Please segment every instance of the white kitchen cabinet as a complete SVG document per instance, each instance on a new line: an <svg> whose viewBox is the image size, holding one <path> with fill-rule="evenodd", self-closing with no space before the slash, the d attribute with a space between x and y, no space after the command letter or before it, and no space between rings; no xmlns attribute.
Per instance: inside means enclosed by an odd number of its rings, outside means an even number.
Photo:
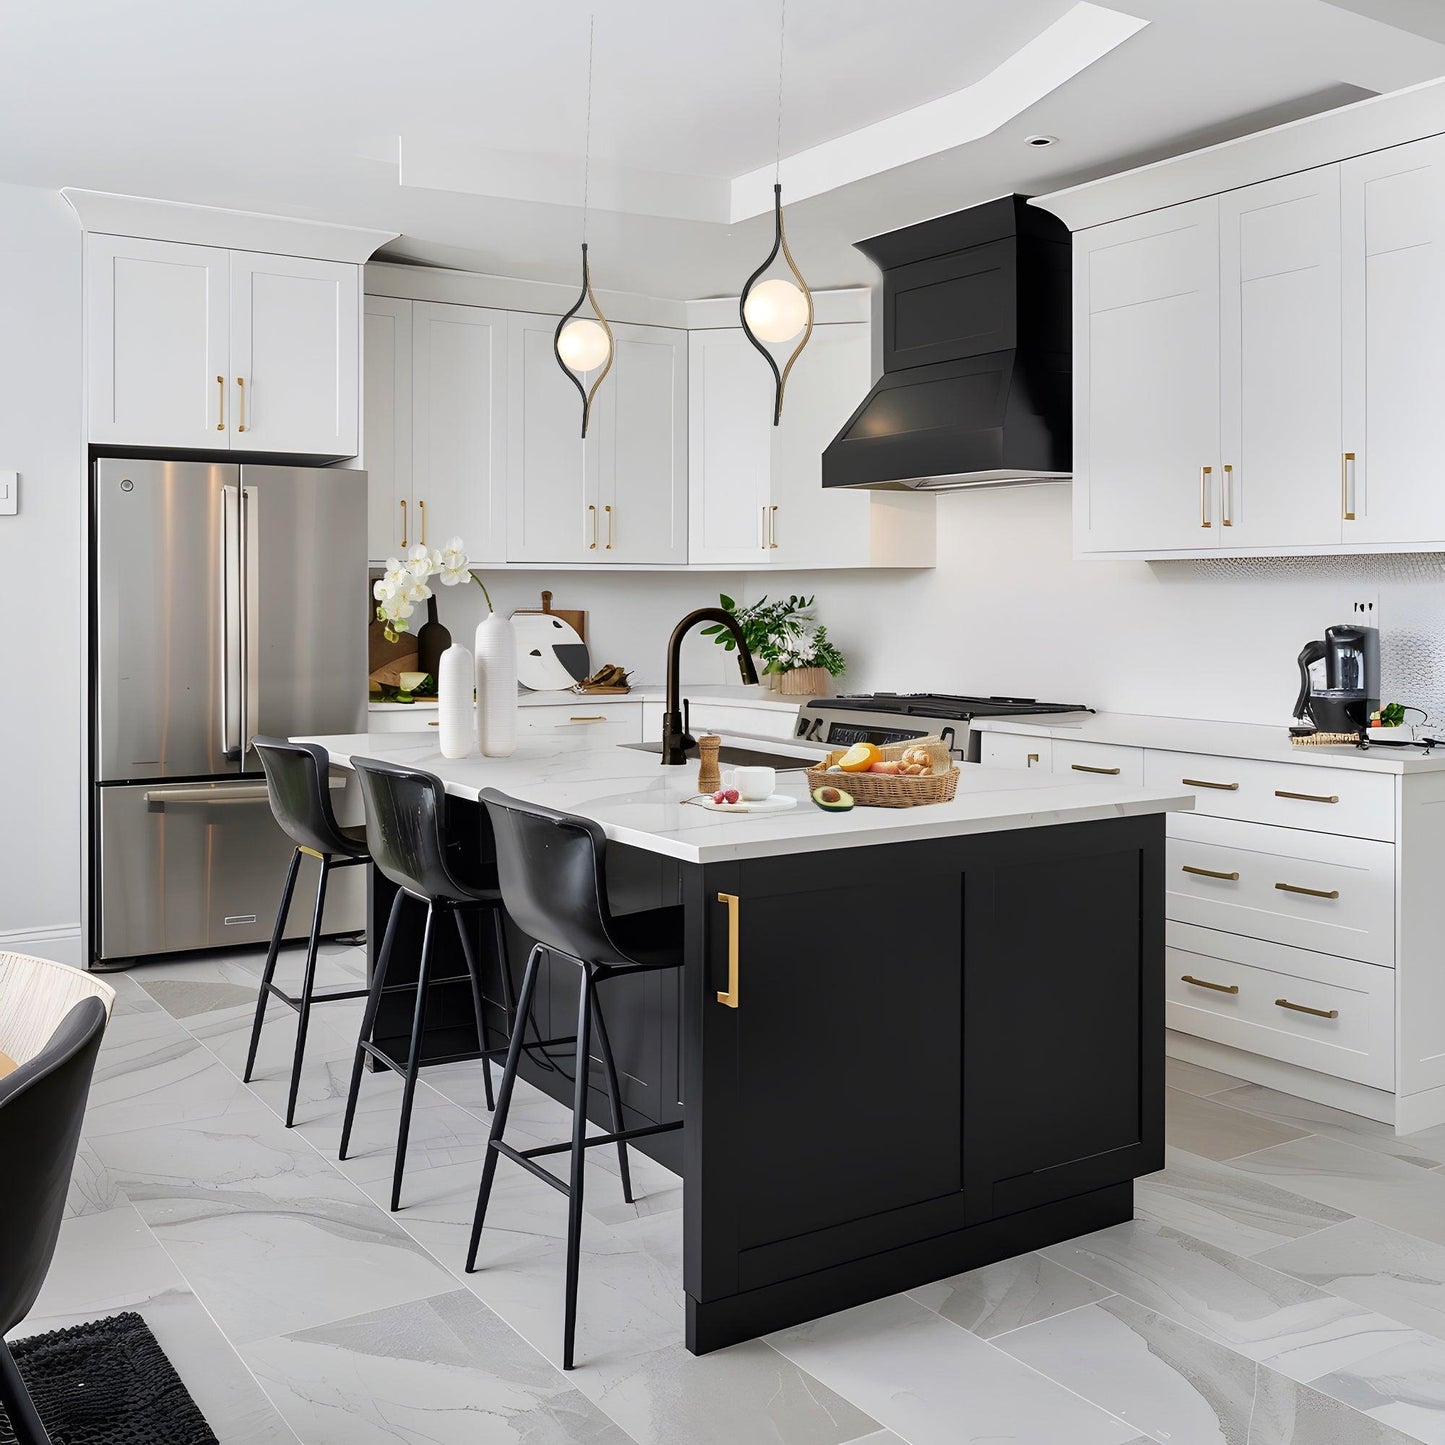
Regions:
<svg viewBox="0 0 1445 1445"><path fill-rule="evenodd" d="M1272 549L1337 544L1341 541L1341 306L1340 167L1332 165L1233 191L1219 198L1222 436L1218 484L1220 548Z"/></svg>
<svg viewBox="0 0 1445 1445"><path fill-rule="evenodd" d="M1343 257L1344 435L1341 460L1345 505L1344 541L1351 545L1440 543L1445 540L1445 487L1442 483L1438 415L1445 388L1445 137L1438 136L1345 161L1342 167Z"/></svg>
<svg viewBox="0 0 1445 1445"><path fill-rule="evenodd" d="M377 563L400 555L409 536L412 481L412 301L388 297L366 296L364 308L364 442L362 460L368 475L368 557Z"/></svg>
<svg viewBox="0 0 1445 1445"><path fill-rule="evenodd" d="M1051 771L1053 742L1050 738L988 731L980 734L979 762L984 766L1022 770Z"/></svg>
<svg viewBox="0 0 1445 1445"><path fill-rule="evenodd" d="M90 233L86 240L88 263L87 335L90 373L90 440L97 443L155 447L198 448L337 457L352 456L358 451L360 383L360 267L350 264Z"/></svg>
<svg viewBox="0 0 1445 1445"><path fill-rule="evenodd" d="M89 378L89 440L99 444L201 448L229 447L228 402L232 390L229 351L229 251L211 247L93 234L86 238Z"/></svg>
<svg viewBox="0 0 1445 1445"><path fill-rule="evenodd" d="M1222 529L1217 472L1220 464L1219 201L1210 197L1104 225L1074 236L1074 531L1076 551L1087 553L1198 551L1218 546Z"/></svg>

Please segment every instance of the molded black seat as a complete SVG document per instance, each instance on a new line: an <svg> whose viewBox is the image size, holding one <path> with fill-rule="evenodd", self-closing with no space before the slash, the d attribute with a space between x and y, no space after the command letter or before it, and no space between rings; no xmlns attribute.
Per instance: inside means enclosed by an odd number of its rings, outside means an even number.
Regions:
<svg viewBox="0 0 1445 1445"><path fill-rule="evenodd" d="M480 794L494 829L500 890L510 917L537 941L529 957L483 1169L466 1266L473 1271L499 1155L504 1155L568 1195L569 1210L563 1369L573 1368L582 1217L585 1148L616 1143L626 1201L633 1201L626 1145L630 1139L682 1128L681 1120L627 1130L623 1126L618 1079L598 993L599 983L626 974L682 966L684 945L684 909L668 907L615 915L609 906L606 875L607 841L604 830L592 820L551 810L487 789ZM526 1022L536 986L540 955L545 952L572 958L580 967L570 1184L564 1185L535 1159L567 1150L565 1144L518 1150L504 1142L503 1136L523 1047ZM586 1134L590 1029L594 1022L608 1086L613 1131L588 1138Z"/></svg>
<svg viewBox="0 0 1445 1445"><path fill-rule="evenodd" d="M51 1445L3 1337L29 1313L45 1280L57 1242L90 1085L106 1021L106 1007L99 997L82 998L65 1016L42 1051L0 1081L0 1150L5 1182L0 1191L0 1397L19 1445Z"/></svg>
<svg viewBox="0 0 1445 1445"><path fill-rule="evenodd" d="M339 826L330 799L330 759L325 747L258 735L253 741L267 779L268 798L275 819L295 845L286 877L261 982L243 1080L251 1080L268 1001L272 996L299 1014L285 1122L289 1129L293 1124L312 1004L366 996L364 989L339 990L320 995L313 993L328 876L333 868L365 863L368 857L364 828ZM321 864L300 996L291 996L274 983L274 977L302 855L316 858Z"/></svg>

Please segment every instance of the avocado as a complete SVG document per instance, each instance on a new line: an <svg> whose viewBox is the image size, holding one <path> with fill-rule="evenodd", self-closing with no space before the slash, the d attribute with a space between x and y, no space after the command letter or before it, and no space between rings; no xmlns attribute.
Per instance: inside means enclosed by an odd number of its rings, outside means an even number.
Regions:
<svg viewBox="0 0 1445 1445"><path fill-rule="evenodd" d="M813 790L811 796L815 804L823 810L841 812L851 810L855 805L853 798L850 794L835 787L824 785Z"/></svg>

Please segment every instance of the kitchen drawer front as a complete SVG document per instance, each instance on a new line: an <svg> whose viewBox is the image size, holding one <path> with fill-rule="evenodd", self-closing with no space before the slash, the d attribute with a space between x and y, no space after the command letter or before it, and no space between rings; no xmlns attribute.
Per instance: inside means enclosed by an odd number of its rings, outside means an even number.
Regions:
<svg viewBox="0 0 1445 1445"><path fill-rule="evenodd" d="M1052 770L1072 780L1095 778L1142 787L1144 776L1144 751L1139 748L1109 744L1076 741L1054 738L1052 742Z"/></svg>
<svg viewBox="0 0 1445 1445"><path fill-rule="evenodd" d="M1181 785L1195 789L1195 813L1390 842L1395 838L1395 790L1392 776L1340 769L1151 750L1145 756L1145 784L1150 787L1176 789Z"/></svg>
<svg viewBox="0 0 1445 1445"><path fill-rule="evenodd" d="M782 739L793 738L797 721L796 712L703 700L689 702L689 714L692 735L696 737L710 733L723 734L731 733Z"/></svg>
<svg viewBox="0 0 1445 1445"><path fill-rule="evenodd" d="M429 727L434 728L439 727L438 712L436 708L410 708L403 710L369 712L366 720L368 732L377 733L398 733L424 731Z"/></svg>
<svg viewBox="0 0 1445 1445"><path fill-rule="evenodd" d="M572 736L584 735L598 742L642 742L642 711L640 702L602 704L595 699L579 698L576 705L553 705L522 707L518 708L518 730L523 734L551 733Z"/></svg>
<svg viewBox="0 0 1445 1445"><path fill-rule="evenodd" d="M1394 971L1171 922L1166 931L1166 1025L1172 1029L1383 1090L1395 1088Z"/></svg>
<svg viewBox="0 0 1445 1445"><path fill-rule="evenodd" d="M1052 740L1046 737L1032 737L1023 735L982 731L980 738L980 761L982 765L1020 770L1027 769L1048 772L1052 767Z"/></svg>
<svg viewBox="0 0 1445 1445"><path fill-rule="evenodd" d="M1394 963L1394 847L1390 844L1181 813L1173 818L1167 844L1166 915L1169 919L1386 966Z"/></svg>

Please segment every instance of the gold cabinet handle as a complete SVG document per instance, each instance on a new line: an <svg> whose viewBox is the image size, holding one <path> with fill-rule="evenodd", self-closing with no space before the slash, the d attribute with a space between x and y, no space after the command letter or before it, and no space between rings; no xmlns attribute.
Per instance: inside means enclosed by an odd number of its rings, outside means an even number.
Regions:
<svg viewBox="0 0 1445 1445"><path fill-rule="evenodd" d="M719 1003L734 1009L739 1008L739 896L720 892L717 896L719 902L725 904L728 910L728 982L726 991L718 991L716 996Z"/></svg>
<svg viewBox="0 0 1445 1445"><path fill-rule="evenodd" d="M1324 1010L1292 1002L1283 998L1279 998L1275 1000L1276 1006L1290 1010L1328 1019L1335 1019L1339 1017L1339 1013L1337 1009Z"/></svg>
<svg viewBox="0 0 1445 1445"><path fill-rule="evenodd" d="M1342 455L1341 470L1341 503L1342 519L1350 521L1356 520L1356 516L1351 500L1353 489L1353 476L1356 453L1345 451Z"/></svg>
<svg viewBox="0 0 1445 1445"><path fill-rule="evenodd" d="M225 431L225 421L226 401L224 376L219 375L215 378L218 386L218 419L216 431Z"/></svg>
<svg viewBox="0 0 1445 1445"><path fill-rule="evenodd" d="M1225 464L1222 469L1223 474L1222 483L1222 527L1232 527L1232 480L1233 468L1231 464Z"/></svg>
<svg viewBox="0 0 1445 1445"><path fill-rule="evenodd" d="M1339 899L1339 890L1321 890L1282 882L1278 882L1274 885L1276 890L1291 893L1332 900Z"/></svg>
<svg viewBox="0 0 1445 1445"><path fill-rule="evenodd" d="M402 527L402 532L400 544L404 550L408 545L408 515L407 511L408 505L406 499L401 499L400 504Z"/></svg>
<svg viewBox="0 0 1445 1445"><path fill-rule="evenodd" d="M1185 777L1180 780L1183 785L1222 791L1237 791L1240 786L1238 782L1232 782L1224 783Z"/></svg>
<svg viewBox="0 0 1445 1445"><path fill-rule="evenodd" d="M589 723L602 722L606 721L606 715L574 715L569 717L569 722L574 723Z"/></svg>
<svg viewBox="0 0 1445 1445"><path fill-rule="evenodd" d="M1239 992L1239 985L1227 985L1199 979L1191 975L1181 975L1181 981L1190 985L1236 996Z"/></svg>
<svg viewBox="0 0 1445 1445"><path fill-rule="evenodd" d="M1036 753L1028 753L1026 760L1026 767L1030 768L1035 764L1040 762L1040 754Z"/></svg>
<svg viewBox="0 0 1445 1445"><path fill-rule="evenodd" d="M420 536L419 540L421 545L425 546L427 541L426 530L426 505L424 499L418 499L417 504L419 516Z"/></svg>
<svg viewBox="0 0 1445 1445"><path fill-rule="evenodd" d="M429 721L427 725L430 727L439 727L439 720L432 720L434 721Z"/></svg>
<svg viewBox="0 0 1445 1445"><path fill-rule="evenodd" d="M608 539L605 545L605 550L612 550L614 543L614 508L609 504L604 507L607 519L607 533Z"/></svg>
<svg viewBox="0 0 1445 1445"><path fill-rule="evenodd" d="M587 509L590 516L591 526L591 540L589 544L589 550L596 550L598 545L598 526L597 509L594 504L589 504Z"/></svg>
<svg viewBox="0 0 1445 1445"><path fill-rule="evenodd" d="M1239 880L1240 874L1236 871L1227 871L1213 870L1192 865L1182 865L1182 871L1187 874L1234 882Z"/></svg>
<svg viewBox="0 0 1445 1445"><path fill-rule="evenodd" d="M1340 801L1338 795L1318 795L1282 790L1275 790L1275 796L1279 798L1315 802L1327 804L1336 804Z"/></svg>
<svg viewBox="0 0 1445 1445"><path fill-rule="evenodd" d="M1200 510L1201 514L1200 527L1207 529L1212 527L1212 521L1209 515L1209 482L1213 469L1209 466L1201 466L1200 471Z"/></svg>
<svg viewBox="0 0 1445 1445"><path fill-rule="evenodd" d="M1121 771L1120 767L1106 767L1080 764L1076 763L1071 765L1072 770L1085 773L1114 776L1119 775Z"/></svg>
<svg viewBox="0 0 1445 1445"><path fill-rule="evenodd" d="M238 432L243 433L247 430L246 419L246 406L247 402L244 377L236 377L239 399L239 423L237 428Z"/></svg>
<svg viewBox="0 0 1445 1445"><path fill-rule="evenodd" d="M769 545L769 510L766 504L761 509L761 549L766 550Z"/></svg>
<svg viewBox="0 0 1445 1445"><path fill-rule="evenodd" d="M768 527L769 548L775 550L779 548L776 539L776 515L779 509L778 505L774 504L768 510L769 514Z"/></svg>

